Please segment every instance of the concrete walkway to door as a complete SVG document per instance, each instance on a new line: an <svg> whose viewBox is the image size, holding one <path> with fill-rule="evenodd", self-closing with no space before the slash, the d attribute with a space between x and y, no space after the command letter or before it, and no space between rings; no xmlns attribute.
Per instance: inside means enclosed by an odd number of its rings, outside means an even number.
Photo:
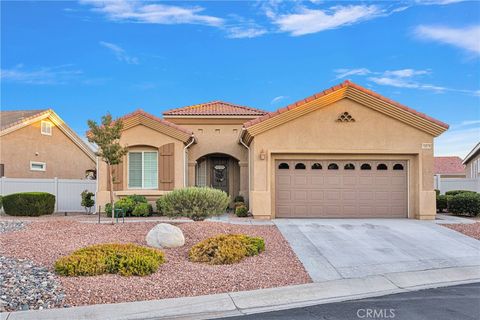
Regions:
<svg viewBox="0 0 480 320"><path fill-rule="evenodd" d="M439 225L434 222L402 219L278 219L274 222L287 240L305 267L314 282L318 282L346 278L354 278L398 272L436 269L452 267L480 266L480 241L474 239Z"/></svg>

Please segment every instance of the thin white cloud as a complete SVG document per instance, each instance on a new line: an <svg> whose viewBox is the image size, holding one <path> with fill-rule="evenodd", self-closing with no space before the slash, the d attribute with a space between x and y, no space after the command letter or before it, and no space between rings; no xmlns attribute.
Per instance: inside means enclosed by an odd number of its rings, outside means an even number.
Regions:
<svg viewBox="0 0 480 320"><path fill-rule="evenodd" d="M278 14L273 10L270 9L266 14L271 18L273 23L278 26L279 30L283 32L287 32L294 36L298 36L320 32L326 30L342 27L369 20L385 14L384 10L375 5L337 5L326 10L318 9L311 9L301 6L296 13L284 14Z"/></svg>
<svg viewBox="0 0 480 320"><path fill-rule="evenodd" d="M104 47L112 51L116 57L118 61L124 62L128 64L138 64L139 62L138 58L134 57L128 55L124 49L117 45L113 43L102 41L100 41L99 44Z"/></svg>
<svg viewBox="0 0 480 320"><path fill-rule="evenodd" d="M464 158L473 147L479 142L480 132L480 127L476 126L477 127L458 130L449 130L437 138L435 138L435 149L434 151L436 156L458 156Z"/></svg>
<svg viewBox="0 0 480 320"><path fill-rule="evenodd" d="M369 69L365 68L360 68L356 69L337 69L333 71L337 74L335 78L336 80L346 78L351 76L355 76L359 75L360 76L367 75L372 73Z"/></svg>
<svg viewBox="0 0 480 320"><path fill-rule="evenodd" d="M426 70L403 69L402 69L398 70L387 71L386 70L385 75L389 76L393 76L403 78L408 78L419 75L425 75L430 73L430 71Z"/></svg>
<svg viewBox="0 0 480 320"><path fill-rule="evenodd" d="M421 25L415 28L415 35L420 38L435 41L454 46L475 54L480 56L480 25L472 26L461 28L455 28L443 26L431 26Z"/></svg>
<svg viewBox="0 0 480 320"><path fill-rule="evenodd" d="M153 3L145 1L128 1L124 0L108 1L82 0L81 3L93 6L95 11L105 14L108 19L115 21L126 21L140 23L163 24L198 24L219 27L224 24L224 19L213 16L201 14L205 9L199 6L180 6L161 3Z"/></svg>
<svg viewBox="0 0 480 320"><path fill-rule="evenodd" d="M476 96L480 96L480 90L458 89L441 86L423 82L418 79L423 76L432 74L430 70L419 70L408 68L395 70L377 71L373 71L366 68L360 68L348 69L344 68L342 69L335 69L336 76L335 80L346 78L351 76L358 77L363 77L368 81L379 85L388 86L399 88L404 88L431 91L436 93L453 92L466 94Z"/></svg>
<svg viewBox="0 0 480 320"><path fill-rule="evenodd" d="M72 68L72 65L63 65L51 67L43 67L31 70L24 69L23 65L18 65L10 69L1 69L0 74L1 81L37 85L44 85L65 84L82 76L83 72L80 70Z"/></svg>
<svg viewBox="0 0 480 320"><path fill-rule="evenodd" d="M289 97L287 96L286 96L280 95L282 96L278 96L274 98L271 100L271 104L275 104Z"/></svg>
<svg viewBox="0 0 480 320"><path fill-rule="evenodd" d="M237 26L233 27L226 28L227 32L227 37L230 38L234 39L247 38L253 38L258 37L267 33L267 30L262 27L256 26Z"/></svg>

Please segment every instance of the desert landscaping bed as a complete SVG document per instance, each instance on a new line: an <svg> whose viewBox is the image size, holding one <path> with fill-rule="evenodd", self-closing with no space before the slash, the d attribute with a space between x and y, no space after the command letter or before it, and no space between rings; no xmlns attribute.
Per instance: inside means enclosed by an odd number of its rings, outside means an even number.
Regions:
<svg viewBox="0 0 480 320"><path fill-rule="evenodd" d="M74 306L91 304L136 301L200 295L308 283L311 279L281 234L275 226L236 225L216 222L196 222L177 224L184 233L186 242L184 247L164 250L167 262L161 266L155 274L143 277L125 277L118 275L106 275L87 277L70 277L56 276L65 294L64 304ZM102 243L134 243L146 246L145 236L155 223L149 222L108 225L89 224L71 221L41 221L29 223L23 230L0 234L1 255L18 259L26 259L53 272L53 264L57 259L85 246ZM265 238L266 250L257 256L249 257L239 263L228 265L207 265L188 261L188 251L192 245L208 237L228 233L241 233Z"/></svg>
<svg viewBox="0 0 480 320"><path fill-rule="evenodd" d="M454 230L462 233L475 239L480 240L480 222L476 222L478 223L466 224L444 224L443 226L447 227Z"/></svg>

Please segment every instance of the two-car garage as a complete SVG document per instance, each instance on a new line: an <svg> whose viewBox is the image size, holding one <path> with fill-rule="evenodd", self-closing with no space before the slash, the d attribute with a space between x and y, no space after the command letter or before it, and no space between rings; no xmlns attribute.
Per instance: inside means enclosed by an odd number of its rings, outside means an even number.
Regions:
<svg viewBox="0 0 480 320"><path fill-rule="evenodd" d="M300 160L286 160L275 160L275 217L281 218L406 218L408 214L408 194L407 161L403 160L314 160L310 159Z"/></svg>

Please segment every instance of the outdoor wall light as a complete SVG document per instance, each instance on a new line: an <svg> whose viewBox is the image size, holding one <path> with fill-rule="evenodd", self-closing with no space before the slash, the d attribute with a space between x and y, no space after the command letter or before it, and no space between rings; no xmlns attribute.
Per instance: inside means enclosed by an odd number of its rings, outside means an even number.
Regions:
<svg viewBox="0 0 480 320"><path fill-rule="evenodd" d="M262 149L260 153L260 158L261 160L265 160L266 158L266 154L264 150Z"/></svg>

